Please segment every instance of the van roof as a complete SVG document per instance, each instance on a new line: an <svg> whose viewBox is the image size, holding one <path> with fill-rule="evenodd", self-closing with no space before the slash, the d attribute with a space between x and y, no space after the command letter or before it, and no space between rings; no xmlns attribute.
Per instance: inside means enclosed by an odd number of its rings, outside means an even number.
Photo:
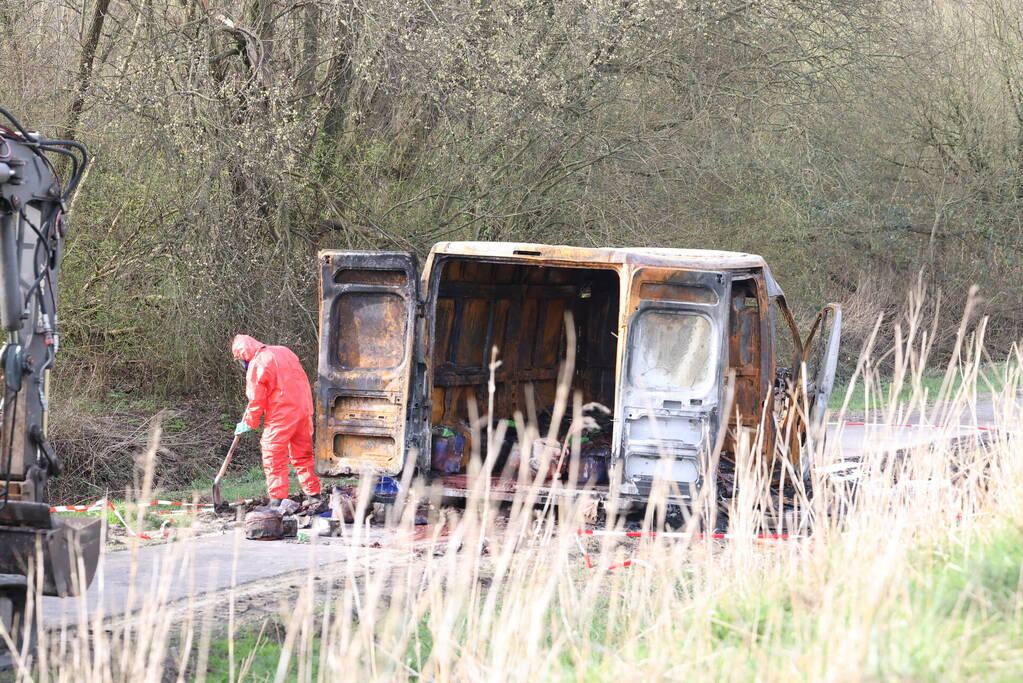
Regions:
<svg viewBox="0 0 1023 683"><path fill-rule="evenodd" d="M649 248L599 248L512 242L463 241L459 242L439 242L431 249L431 256L437 254L519 259L527 261L587 262L592 263L631 264L698 269L734 269L765 268L766 264L762 256L739 252L691 249Z"/></svg>

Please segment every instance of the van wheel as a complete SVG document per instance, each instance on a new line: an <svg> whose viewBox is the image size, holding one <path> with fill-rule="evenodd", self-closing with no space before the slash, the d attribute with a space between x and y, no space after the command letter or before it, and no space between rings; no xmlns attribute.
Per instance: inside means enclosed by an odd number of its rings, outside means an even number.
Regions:
<svg viewBox="0 0 1023 683"><path fill-rule="evenodd" d="M0 575L0 616L4 629L10 636L18 653L26 652L31 659L35 645L35 629L33 624L27 623L27 589L24 577L16 575ZM6 640L0 638L0 669L9 669L15 666L17 658L8 648Z"/></svg>
<svg viewBox="0 0 1023 683"><path fill-rule="evenodd" d="M685 525L690 515L688 510L684 510L681 505L673 504L667 504L665 507L665 516L664 514L665 529L669 531L676 531L682 529Z"/></svg>
<svg viewBox="0 0 1023 683"><path fill-rule="evenodd" d="M682 504L667 504L665 508L664 521L664 531L675 532L687 530L695 513L689 506ZM713 526L705 510L692 526L691 530L696 533L702 533L715 532L722 519L720 511L714 514L714 522ZM727 525L727 512L724 519Z"/></svg>

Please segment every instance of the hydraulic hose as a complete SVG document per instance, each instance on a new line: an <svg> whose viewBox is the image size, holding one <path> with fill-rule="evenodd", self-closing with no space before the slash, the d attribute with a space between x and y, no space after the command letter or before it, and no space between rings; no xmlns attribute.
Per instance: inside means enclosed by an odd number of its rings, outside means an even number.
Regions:
<svg viewBox="0 0 1023 683"><path fill-rule="evenodd" d="M3 283L3 295L0 299L0 316L4 329L10 332L16 332L21 329L22 302L21 289L19 280L20 274L17 246L17 225L20 212L5 212L0 219L0 277Z"/></svg>

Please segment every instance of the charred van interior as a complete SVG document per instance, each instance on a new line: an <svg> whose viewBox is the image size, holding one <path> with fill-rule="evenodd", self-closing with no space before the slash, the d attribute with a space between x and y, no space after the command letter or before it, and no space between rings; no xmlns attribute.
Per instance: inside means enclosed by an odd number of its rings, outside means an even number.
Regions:
<svg viewBox="0 0 1023 683"><path fill-rule="evenodd" d="M471 452L487 455L485 442L473 447L472 419L487 412L491 356L490 349L497 347L493 419L505 421L506 434L493 471L514 479L520 467L528 467L529 457L518 452L518 414L537 427L544 437L551 428L560 368L568 352L566 322L574 327L575 359L570 388L583 396L589 427L583 436L579 484L604 485L610 453L617 359L620 280L616 269L565 267L452 258L439 267L432 338L431 441L431 468L435 474L455 475L466 472ZM552 433L556 436L549 446L557 449L569 427L570 415ZM567 476L567 467L558 468L555 457L555 464L539 478L548 481ZM533 457L530 478L536 477L539 460Z"/></svg>

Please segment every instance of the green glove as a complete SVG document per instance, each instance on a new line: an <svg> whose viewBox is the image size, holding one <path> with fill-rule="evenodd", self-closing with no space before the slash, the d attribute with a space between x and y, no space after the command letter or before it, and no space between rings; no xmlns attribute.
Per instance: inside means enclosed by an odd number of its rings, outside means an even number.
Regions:
<svg viewBox="0 0 1023 683"><path fill-rule="evenodd" d="M244 421L239 421L236 426L234 433L237 436L241 435L252 430Z"/></svg>

